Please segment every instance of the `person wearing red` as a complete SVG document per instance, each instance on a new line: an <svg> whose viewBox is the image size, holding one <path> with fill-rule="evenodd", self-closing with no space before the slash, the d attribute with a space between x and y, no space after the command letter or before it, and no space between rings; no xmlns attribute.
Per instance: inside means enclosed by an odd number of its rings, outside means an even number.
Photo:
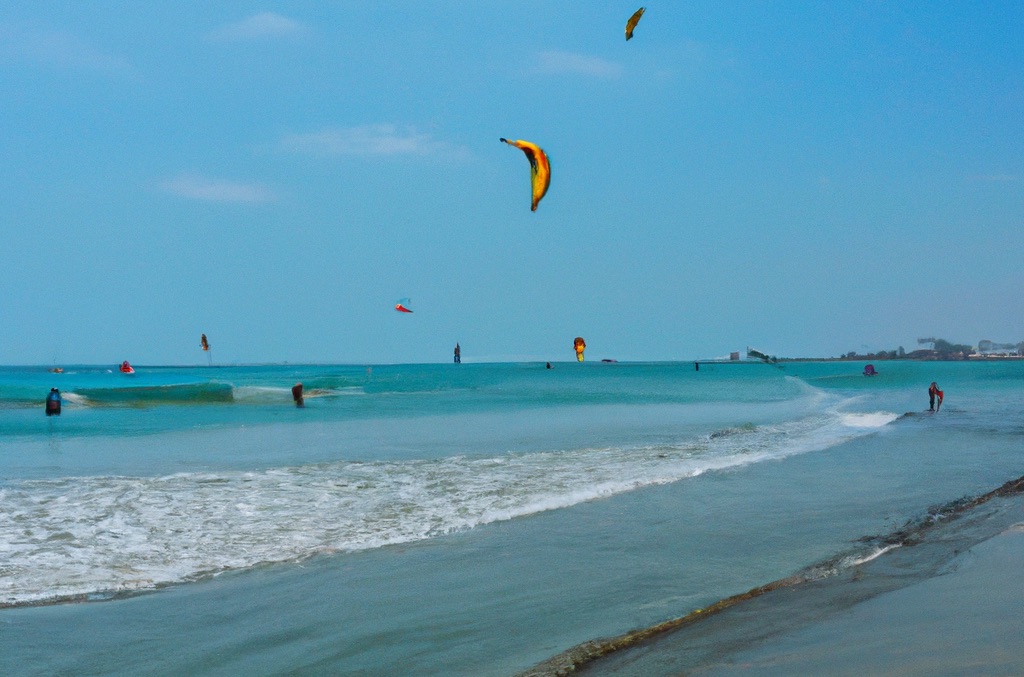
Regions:
<svg viewBox="0 0 1024 677"><path fill-rule="evenodd" d="M944 395L943 391L939 389L936 382L932 382L928 389L929 399L929 411L938 411L941 407Z"/></svg>

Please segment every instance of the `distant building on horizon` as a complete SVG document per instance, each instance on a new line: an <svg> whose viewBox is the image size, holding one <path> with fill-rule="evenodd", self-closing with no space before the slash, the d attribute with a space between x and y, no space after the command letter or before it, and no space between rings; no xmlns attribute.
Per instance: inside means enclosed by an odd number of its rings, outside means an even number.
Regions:
<svg viewBox="0 0 1024 677"><path fill-rule="evenodd" d="M1015 344L1007 343L996 343L987 339L983 339L978 342L977 352L981 354L1001 353L1008 354L1024 355L1024 342Z"/></svg>

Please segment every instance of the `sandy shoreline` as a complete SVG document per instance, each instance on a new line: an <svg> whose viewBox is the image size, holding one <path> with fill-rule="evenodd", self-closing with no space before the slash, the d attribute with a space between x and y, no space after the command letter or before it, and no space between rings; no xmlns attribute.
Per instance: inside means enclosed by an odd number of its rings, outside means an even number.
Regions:
<svg viewBox="0 0 1024 677"><path fill-rule="evenodd" d="M1024 522L1017 525L957 556L944 573L910 586L868 600L819 624L773 639L770 644L738 652L720 664L689 673L709 676L742 675L865 675L903 677L919 675L1024 675L1024 583L1021 578L1024 561Z"/></svg>
<svg viewBox="0 0 1024 677"><path fill-rule="evenodd" d="M532 676L573 674L657 677L661 675L896 675L1024 675L1024 583L1020 580L1024 562L1024 477L982 496L951 503L937 512L938 517L910 525L878 541L882 553L831 575L815 578L814 570L830 566L827 562L655 627L581 645L523 674Z"/></svg>

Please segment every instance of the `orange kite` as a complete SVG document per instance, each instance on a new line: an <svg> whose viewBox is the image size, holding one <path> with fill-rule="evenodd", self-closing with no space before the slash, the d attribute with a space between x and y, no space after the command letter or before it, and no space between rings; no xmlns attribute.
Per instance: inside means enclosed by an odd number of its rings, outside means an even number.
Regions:
<svg viewBox="0 0 1024 677"><path fill-rule="evenodd" d="M628 42L633 36L633 32L641 17L645 11L645 7L641 7L631 16L626 25L625 30L625 38Z"/></svg>
<svg viewBox="0 0 1024 677"><path fill-rule="evenodd" d="M520 149L524 152L531 166L532 195L531 211L536 211L538 204L547 191L550 183L550 166L547 156L540 147L532 143L521 140L512 141L501 137L500 141Z"/></svg>
<svg viewBox="0 0 1024 677"><path fill-rule="evenodd" d="M574 349L576 353L577 359L580 363L584 361L584 353L586 346L585 340L581 337L576 337L574 340Z"/></svg>

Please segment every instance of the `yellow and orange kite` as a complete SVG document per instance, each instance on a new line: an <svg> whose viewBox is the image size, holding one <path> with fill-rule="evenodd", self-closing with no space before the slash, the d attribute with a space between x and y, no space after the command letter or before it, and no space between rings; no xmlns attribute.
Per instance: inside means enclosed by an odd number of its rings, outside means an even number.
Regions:
<svg viewBox="0 0 1024 677"><path fill-rule="evenodd" d="M206 335L202 333L201 338L201 346L203 351L209 351L210 347Z"/></svg>
<svg viewBox="0 0 1024 677"><path fill-rule="evenodd" d="M538 204L547 191L550 184L550 166L547 156L541 148L533 143L521 140L509 140L501 137L500 141L520 149L524 152L531 166L532 195L531 211L536 211Z"/></svg>
<svg viewBox="0 0 1024 677"><path fill-rule="evenodd" d="M625 38L628 42L633 36L633 32L640 19L645 11L645 7L641 7L631 16L626 25L625 30Z"/></svg>

